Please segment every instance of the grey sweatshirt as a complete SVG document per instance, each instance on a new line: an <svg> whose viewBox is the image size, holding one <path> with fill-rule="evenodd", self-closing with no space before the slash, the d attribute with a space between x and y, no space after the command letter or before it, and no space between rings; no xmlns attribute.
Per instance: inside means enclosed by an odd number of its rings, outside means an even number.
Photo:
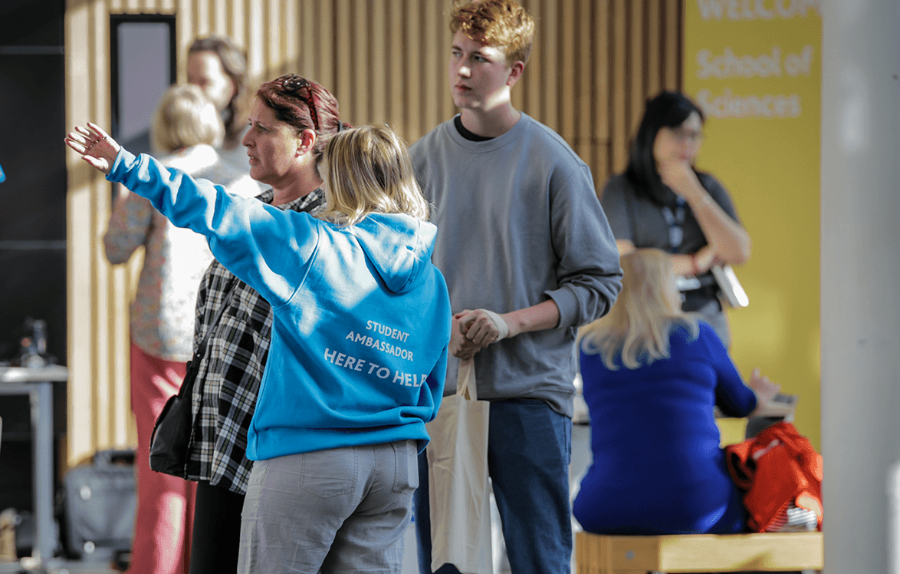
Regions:
<svg viewBox="0 0 900 574"><path fill-rule="evenodd" d="M490 345L475 356L478 397L485 400L538 399L546 402L557 412L572 417L576 367L573 346L577 328L607 314L621 287L621 271L614 238L596 195L590 169L557 133L523 113L517 124L504 135L477 143L463 138L451 120L439 125L410 147L414 168L425 196L433 206L432 220L439 228L433 261L447 279L453 312L481 308L504 314L552 299L561 311L557 328L521 334ZM458 360L451 357L444 395L455 393Z"/></svg>

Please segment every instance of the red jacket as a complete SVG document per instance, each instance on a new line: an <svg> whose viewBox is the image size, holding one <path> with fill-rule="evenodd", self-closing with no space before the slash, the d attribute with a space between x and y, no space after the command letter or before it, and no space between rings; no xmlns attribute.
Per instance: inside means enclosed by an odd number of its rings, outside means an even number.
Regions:
<svg viewBox="0 0 900 574"><path fill-rule="evenodd" d="M787 510L792 502L796 507L814 512L817 519L817 529L821 531L823 515L821 488L823 473L823 461L821 455L814 450L808 439L802 436L790 422L779 422L765 429L755 437L725 448L727 465L730 474L743 494L744 504L749 514L748 525L756 532L777 532L787 521Z"/></svg>

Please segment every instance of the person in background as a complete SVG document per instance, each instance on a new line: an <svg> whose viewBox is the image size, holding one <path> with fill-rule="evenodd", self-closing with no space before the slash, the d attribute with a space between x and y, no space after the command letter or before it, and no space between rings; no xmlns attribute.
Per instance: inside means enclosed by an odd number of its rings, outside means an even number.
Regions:
<svg viewBox="0 0 900 574"><path fill-rule="evenodd" d="M196 39L189 47L188 54L187 71L188 83L199 86L213 103L221 115L225 128L225 136L219 150L221 157L246 170L247 158L241 140L247 129L247 115L250 97L250 92L246 54L230 37L213 35Z"/></svg>
<svg viewBox="0 0 900 574"><path fill-rule="evenodd" d="M741 495L728 473L713 410L717 405L726 416L747 416L777 395L779 387L755 371L746 387L718 336L700 315L682 312L670 255L658 249L636 249L622 256L623 288L609 315L580 329L580 358L584 397L590 412L592 461L573 503L573 514L585 530L593 533L634 535L732 533L744 531L746 516Z"/></svg>
<svg viewBox="0 0 900 574"><path fill-rule="evenodd" d="M67 134L66 144L107 177L146 197L177 224L207 236L216 259L270 302L274 317L269 355L248 437L248 457L254 461L243 510L238 573L279 574L286 572L401 572L404 534L410 522L412 492L417 488L416 453L428 443L426 423L434 418L442 397L451 323L450 303L444 278L431 261L437 229L428 221L429 207L416 184L405 145L389 127L367 126L345 130L329 139L319 166L327 203L317 218L230 195L219 186L167 168L147 155L133 156L91 123ZM308 98L306 82L293 76L283 81L283 88ZM313 130L298 133L292 146L309 147L316 143ZM266 160L258 156L250 158L254 171Z"/></svg>
<svg viewBox="0 0 900 574"><path fill-rule="evenodd" d="M478 0L454 5L450 18L449 79L453 100L462 113L434 128L411 147L414 168L427 199L434 205L433 220L440 229L433 260L447 278L454 315L446 393L454 394L459 359L474 359L478 399L490 401L488 467L512 572L570 572L572 545L571 515L568 483L575 379L574 340L576 328L606 314L619 292L621 275L614 240L596 196L591 171L559 135L511 105L511 89L522 77L531 48L535 23L530 14L513 0ZM427 457L420 455L420 488L416 493L416 524L421 572L431 572L431 533ZM455 567L439 566L442 572Z"/></svg>
<svg viewBox="0 0 900 574"><path fill-rule="evenodd" d="M199 282L212 257L204 239L195 233L175 227L145 199L117 186L118 194L103 241L107 258L113 264L125 264L139 247L144 247L144 259L130 316L131 352L131 404L136 423L138 442L136 457L138 484L138 502L131 567L131 574L170 574L187 570L194 487L182 479L151 471L148 460L150 441L155 422L167 399L178 392L185 373L185 361L190 360L193 329L193 310ZM173 85L162 95L152 119L151 138L154 149L164 153L162 163L195 175L219 181L229 192L246 196L255 195L257 187L252 180L218 156L215 148L222 140L224 129L217 110L197 86Z"/></svg>
<svg viewBox="0 0 900 574"><path fill-rule="evenodd" d="M717 295L718 288L710 269L715 264L740 265L750 258L751 243L749 235L739 221L730 196L720 182L711 175L694 169L693 163L700 149L704 119L702 111L691 99L679 92L664 91L649 101L631 147L626 171L609 179L601 195L601 202L615 236L620 253L626 253L636 248L654 247L671 253L676 276L683 278L680 286L684 297L683 310L699 312L711 324L726 346L730 346L731 337L727 320Z"/></svg>
<svg viewBox="0 0 900 574"><path fill-rule="evenodd" d="M211 330L204 356L199 358L198 384L193 391L194 431L189 458L188 478L198 481L191 558L191 574L217 574L237 571L242 508L253 462L246 457L248 432L269 350L273 318L271 306L256 290L239 280L215 259L204 274L197 298L194 350ZM244 136L243 143L248 154L255 159L250 174L269 188L257 198L262 202L286 210L315 213L324 205L324 192L316 164L329 138L347 126L340 121L337 99L320 84L288 75L260 85L249 114L250 129ZM315 142L310 146L291 145L303 134ZM210 324L232 293L217 324ZM307 82L303 89L290 89L297 83Z"/></svg>

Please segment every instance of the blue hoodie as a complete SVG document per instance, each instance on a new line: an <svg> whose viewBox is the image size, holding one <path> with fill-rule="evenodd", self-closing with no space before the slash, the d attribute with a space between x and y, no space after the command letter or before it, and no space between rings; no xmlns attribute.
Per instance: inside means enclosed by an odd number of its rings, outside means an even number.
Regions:
<svg viewBox="0 0 900 574"><path fill-rule="evenodd" d="M450 332L451 310L445 279L431 262L437 227L404 214L371 214L355 226L340 226L293 211L283 211L253 199L235 197L205 179L197 180L146 155L136 157L122 148L107 178L146 198L176 225L205 235L216 259L270 302L274 313L271 347L248 437L247 458L258 460L333 448L415 439L422 450L429 439L424 425L435 417L442 396Z"/></svg>

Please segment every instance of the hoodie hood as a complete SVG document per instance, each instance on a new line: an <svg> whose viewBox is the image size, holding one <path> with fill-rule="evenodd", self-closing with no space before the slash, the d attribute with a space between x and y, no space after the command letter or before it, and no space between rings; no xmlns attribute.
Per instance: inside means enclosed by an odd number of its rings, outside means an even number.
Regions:
<svg viewBox="0 0 900 574"><path fill-rule="evenodd" d="M430 262L435 243L437 229L433 224L402 214L382 214L376 213L368 215L362 222L348 228L348 232L355 236L370 262L389 290L396 293L403 293L412 289L422 272Z"/></svg>

